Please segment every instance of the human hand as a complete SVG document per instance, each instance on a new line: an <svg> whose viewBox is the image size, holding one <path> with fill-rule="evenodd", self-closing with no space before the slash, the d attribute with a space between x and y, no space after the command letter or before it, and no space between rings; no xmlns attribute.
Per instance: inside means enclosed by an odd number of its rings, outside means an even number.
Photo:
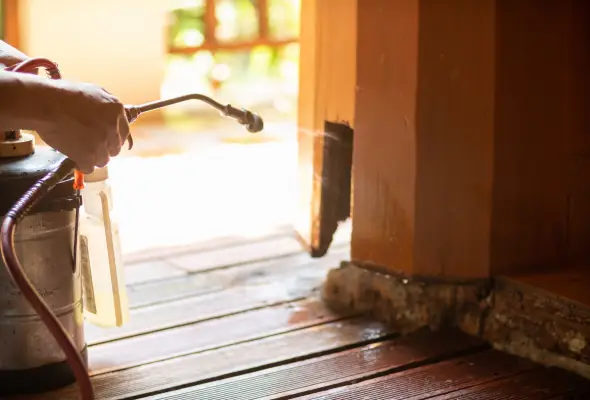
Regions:
<svg viewBox="0 0 590 400"><path fill-rule="evenodd" d="M49 145L62 153L74 161L81 172L88 174L92 172L95 167L103 167L107 165L111 157L117 156L129 135L129 124L126 117L123 104L114 96L98 86L86 83L80 83L63 80L47 80L48 87L41 96L37 98L37 103L43 111L40 122L36 130L40 137Z"/></svg>

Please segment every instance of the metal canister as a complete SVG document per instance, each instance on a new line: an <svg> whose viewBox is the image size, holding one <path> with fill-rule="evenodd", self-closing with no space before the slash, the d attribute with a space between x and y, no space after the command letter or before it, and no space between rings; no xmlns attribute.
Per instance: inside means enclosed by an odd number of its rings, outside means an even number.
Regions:
<svg viewBox="0 0 590 400"><path fill-rule="evenodd" d="M81 205L80 195L73 187L73 177L68 177L55 187L40 203L36 205L18 225L15 236L15 249L25 273L41 296L69 333L80 352L86 359L86 348L83 329L82 285L78 252L78 211ZM0 258L0 395L40 392L55 389L76 381L62 351L38 315L21 294ZM32 154L18 157L0 157L0 215L4 215L26 190L58 164L65 156L49 147L37 146Z"/></svg>

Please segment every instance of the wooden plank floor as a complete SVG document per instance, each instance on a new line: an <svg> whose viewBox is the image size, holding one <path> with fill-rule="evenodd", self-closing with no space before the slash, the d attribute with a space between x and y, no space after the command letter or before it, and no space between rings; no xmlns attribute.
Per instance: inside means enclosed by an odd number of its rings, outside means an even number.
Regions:
<svg viewBox="0 0 590 400"><path fill-rule="evenodd" d="M400 338L380 323L356 315L337 315L326 309L318 298L318 289L327 271L349 256L347 238L339 239L325 258L315 260L300 251L297 242L285 232L251 242L219 242L218 246L205 246L138 259L127 266L131 307L131 323L120 329L87 328L91 372L98 399L197 399L218 400L293 399L351 400L420 399L553 399L590 398L590 383L563 371L543 368L530 362L495 351L477 340L455 331L432 332L424 331ZM58 391L28 398L70 400L79 399L76 385Z"/></svg>

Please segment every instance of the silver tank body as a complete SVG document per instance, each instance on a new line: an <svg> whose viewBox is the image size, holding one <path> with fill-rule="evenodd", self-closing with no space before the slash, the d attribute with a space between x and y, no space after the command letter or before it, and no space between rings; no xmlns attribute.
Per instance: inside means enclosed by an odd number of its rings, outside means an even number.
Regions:
<svg viewBox="0 0 590 400"><path fill-rule="evenodd" d="M24 271L44 300L59 319L72 338L78 349L82 351L85 346L83 326L82 290L79 257L74 258L74 245L79 242L74 240L76 216L76 210L70 211L37 213L26 217L18 224L15 239L15 248ZM0 256L0 370L23 370L65 361L64 354L37 314L20 293L9 275Z"/></svg>

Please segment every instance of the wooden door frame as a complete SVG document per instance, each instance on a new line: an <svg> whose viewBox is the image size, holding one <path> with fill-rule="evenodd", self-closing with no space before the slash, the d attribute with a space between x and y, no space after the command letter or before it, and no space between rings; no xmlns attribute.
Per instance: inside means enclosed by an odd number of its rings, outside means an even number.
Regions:
<svg viewBox="0 0 590 400"><path fill-rule="evenodd" d="M19 0L2 0L3 12L3 33L4 37L3 40L8 43L15 48L19 48L20 44L20 35L19 12Z"/></svg>
<svg viewBox="0 0 590 400"><path fill-rule="evenodd" d="M331 242L331 223L326 224L323 217L333 204L325 204L333 199L326 199L325 188L329 183L325 175L326 123L340 123L354 129L356 77L357 0L301 0L300 58L298 120L299 200L295 226L299 238L311 256L323 256Z"/></svg>

